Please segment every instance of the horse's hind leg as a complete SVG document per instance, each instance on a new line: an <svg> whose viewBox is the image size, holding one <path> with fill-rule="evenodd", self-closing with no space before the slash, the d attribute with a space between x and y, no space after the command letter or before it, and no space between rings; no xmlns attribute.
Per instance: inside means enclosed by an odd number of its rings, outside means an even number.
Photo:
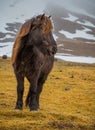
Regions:
<svg viewBox="0 0 95 130"><path fill-rule="evenodd" d="M24 85L24 75L22 74L17 73L16 75L17 83L17 100L15 109L20 109L21 111L23 104L23 99Z"/></svg>

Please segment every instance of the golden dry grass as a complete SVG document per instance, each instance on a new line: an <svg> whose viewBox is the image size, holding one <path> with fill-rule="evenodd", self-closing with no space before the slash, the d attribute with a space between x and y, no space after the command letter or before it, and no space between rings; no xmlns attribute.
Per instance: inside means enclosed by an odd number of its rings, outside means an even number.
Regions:
<svg viewBox="0 0 95 130"><path fill-rule="evenodd" d="M84 64L70 63L58 61L55 62L54 67L47 80L44 86L43 92L42 92L40 100L40 105L41 109L37 112L30 112L29 109L24 106L22 111L20 111L14 110L16 98L16 82L12 67L11 66L10 59L4 60L3 61L0 57L0 130L95 130L95 64L91 65ZM27 80L25 80L25 85L24 102L28 90L28 86L29 84ZM69 88L71 90L65 90L66 88L68 89Z"/></svg>

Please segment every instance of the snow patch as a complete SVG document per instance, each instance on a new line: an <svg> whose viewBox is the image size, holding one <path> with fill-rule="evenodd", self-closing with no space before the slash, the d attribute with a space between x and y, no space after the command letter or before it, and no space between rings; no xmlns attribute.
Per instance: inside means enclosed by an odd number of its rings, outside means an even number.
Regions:
<svg viewBox="0 0 95 130"><path fill-rule="evenodd" d="M67 51L71 51L70 52L74 50L68 49L61 48L61 50Z"/></svg>
<svg viewBox="0 0 95 130"><path fill-rule="evenodd" d="M75 16L71 15L73 14L67 14L70 16L66 18L64 17L60 17L63 19L73 22L79 23L79 24L91 27L94 27L95 29L95 25L89 21L85 20L82 20L85 22L78 21L79 18Z"/></svg>
<svg viewBox="0 0 95 130"><path fill-rule="evenodd" d="M53 34L53 36L55 40L55 42L58 38L58 36L57 35Z"/></svg>
<svg viewBox="0 0 95 130"><path fill-rule="evenodd" d="M72 33L62 30L59 31L59 33L63 34L68 38L72 39L77 38L83 38L93 40L95 40L95 36L92 35L87 33L88 31L92 31L90 29L86 28L83 29L85 30L76 30L76 33Z"/></svg>
<svg viewBox="0 0 95 130"><path fill-rule="evenodd" d="M89 41L85 42L85 43L90 44L95 44L95 42L87 42Z"/></svg>
<svg viewBox="0 0 95 130"><path fill-rule="evenodd" d="M12 42L8 42L6 43L0 43L0 56L6 55L10 57L11 57L12 53L13 43ZM3 48L3 46L4 46L4 47Z"/></svg>
<svg viewBox="0 0 95 130"><path fill-rule="evenodd" d="M91 63L89 64L95 63L95 58L94 57L90 57L80 56L66 55L61 55L57 53L55 56L55 58L66 61L74 62L81 63Z"/></svg>
<svg viewBox="0 0 95 130"><path fill-rule="evenodd" d="M8 34L4 37L2 38L0 38L0 40L4 40L9 38L13 38L15 37Z"/></svg>
<svg viewBox="0 0 95 130"><path fill-rule="evenodd" d="M59 47L63 47L65 45L61 44L56 45Z"/></svg>
<svg viewBox="0 0 95 130"><path fill-rule="evenodd" d="M77 20L79 18L74 16L70 14L69 13L69 17L65 18L63 17L61 18L72 22L73 22Z"/></svg>
<svg viewBox="0 0 95 130"><path fill-rule="evenodd" d="M79 22L79 24L91 27L94 27L95 29L95 25L92 23L86 20L84 20L84 22L77 21L78 24Z"/></svg>

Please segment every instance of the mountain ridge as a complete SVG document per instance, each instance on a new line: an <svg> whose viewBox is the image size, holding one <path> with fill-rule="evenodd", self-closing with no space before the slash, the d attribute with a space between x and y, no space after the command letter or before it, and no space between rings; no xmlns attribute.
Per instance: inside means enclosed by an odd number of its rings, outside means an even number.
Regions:
<svg viewBox="0 0 95 130"><path fill-rule="evenodd" d="M63 7L63 6L54 5L50 4L52 5L47 5L43 11L45 14L50 15L52 16L52 20L54 24L54 29L53 34L54 32L54 38L55 38L58 45L58 53L63 53L76 56L84 56L89 57L87 56L94 57L95 57L95 18L94 18L91 16L84 14L76 12L70 11L70 10ZM6 22L4 26L3 30L0 31L0 55L4 54L2 52L6 53L7 55L11 56L11 52L14 40L22 24L27 18L26 18L24 13L23 12L23 16L21 12L19 19L18 20L17 15L14 20L15 21L11 20L13 22ZM4 52L8 49L11 50L8 52ZM11 6L10 8L12 8Z"/></svg>

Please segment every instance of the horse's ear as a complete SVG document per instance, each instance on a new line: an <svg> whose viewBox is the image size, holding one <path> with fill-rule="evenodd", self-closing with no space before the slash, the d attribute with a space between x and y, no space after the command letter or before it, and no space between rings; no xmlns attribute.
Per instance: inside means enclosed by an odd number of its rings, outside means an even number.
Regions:
<svg viewBox="0 0 95 130"><path fill-rule="evenodd" d="M51 14L50 16L47 17L50 18L51 18Z"/></svg>
<svg viewBox="0 0 95 130"><path fill-rule="evenodd" d="M46 13L42 14L41 19L42 20L44 18L45 14Z"/></svg>

